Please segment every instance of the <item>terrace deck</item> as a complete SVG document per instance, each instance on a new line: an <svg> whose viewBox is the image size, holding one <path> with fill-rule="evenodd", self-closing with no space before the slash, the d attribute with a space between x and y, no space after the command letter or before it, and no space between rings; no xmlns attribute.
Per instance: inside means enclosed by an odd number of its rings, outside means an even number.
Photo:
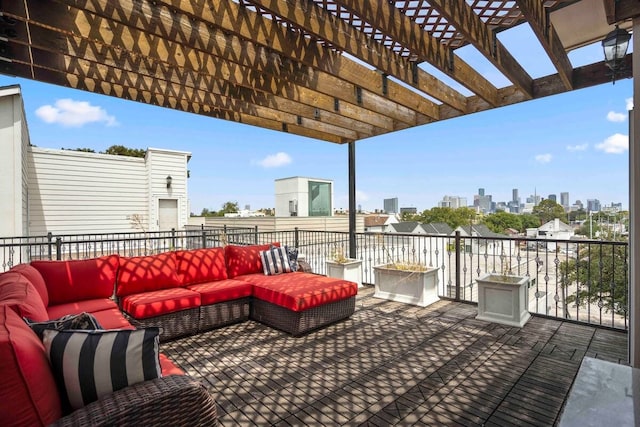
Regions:
<svg viewBox="0 0 640 427"><path fill-rule="evenodd" d="M556 423L583 357L590 356L621 363L627 360L626 333L534 317L521 329L475 320L476 309L474 305L445 301L423 308L372 298L372 288L360 289L354 316L349 319L297 338L251 321L162 344L162 350L187 372L205 383L218 403L220 425L305 425L324 426L347 425L540 425L547 426Z"/></svg>

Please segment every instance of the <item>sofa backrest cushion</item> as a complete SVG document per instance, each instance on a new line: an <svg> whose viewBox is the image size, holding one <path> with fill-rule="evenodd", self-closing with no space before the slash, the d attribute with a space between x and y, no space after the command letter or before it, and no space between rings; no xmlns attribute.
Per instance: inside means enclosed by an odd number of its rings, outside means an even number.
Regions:
<svg viewBox="0 0 640 427"><path fill-rule="evenodd" d="M14 271L19 273L23 275L27 280L29 280L39 294L45 307L49 306L49 297L46 285L44 280L42 276L39 271L29 264L20 264L14 267L9 271Z"/></svg>
<svg viewBox="0 0 640 427"><path fill-rule="evenodd" d="M0 390L0 426L46 426L58 420L62 415L60 398L52 372L42 343L16 312L6 305L0 307L0 376L2 383Z"/></svg>
<svg viewBox="0 0 640 427"><path fill-rule="evenodd" d="M50 261L32 261L31 265L39 271L46 284L49 297L49 305L99 298L108 298L113 295L119 256L114 254L97 258L82 260Z"/></svg>
<svg viewBox="0 0 640 427"><path fill-rule="evenodd" d="M181 285L177 275L177 265L175 252L167 252L156 255L135 257L121 257L117 280L116 293L118 297L157 290L177 287Z"/></svg>
<svg viewBox="0 0 640 427"><path fill-rule="evenodd" d="M21 317L25 317L38 322L45 321L49 319L47 311L39 294L31 283L21 274L13 271L9 271L4 273L0 274L0 305L5 305L13 308Z"/></svg>
<svg viewBox="0 0 640 427"><path fill-rule="evenodd" d="M225 253L224 248L214 248L176 251L177 267L178 276L183 286L227 279L227 273L225 261Z"/></svg>
<svg viewBox="0 0 640 427"><path fill-rule="evenodd" d="M225 246L225 257L226 261L228 278L231 279L246 274L263 273L263 266L259 252L267 250L273 245L277 247L281 245L277 242L271 244L243 246L231 245Z"/></svg>

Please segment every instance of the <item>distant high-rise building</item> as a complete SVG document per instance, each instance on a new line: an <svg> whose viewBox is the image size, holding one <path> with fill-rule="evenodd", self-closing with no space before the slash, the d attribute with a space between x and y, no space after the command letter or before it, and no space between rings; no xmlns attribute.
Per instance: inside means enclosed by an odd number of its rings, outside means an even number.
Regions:
<svg viewBox="0 0 640 427"><path fill-rule="evenodd" d="M556 194L549 194L548 197L548 199L553 201L556 202L557 202L557 198Z"/></svg>
<svg viewBox="0 0 640 427"><path fill-rule="evenodd" d="M532 204L537 205L540 203L541 197L536 194L532 195L530 195L530 196L526 198L526 203L534 203Z"/></svg>
<svg viewBox="0 0 640 427"><path fill-rule="evenodd" d="M483 194L474 195L474 207L478 208L478 211L484 213L489 213L493 212L494 207L492 203L492 195L484 195L484 189L480 188L478 192Z"/></svg>
<svg viewBox="0 0 640 427"><path fill-rule="evenodd" d="M443 201L438 202L438 207L448 207L454 209L467 206L467 199L463 197L453 196L449 196L445 195L442 200Z"/></svg>
<svg viewBox="0 0 640 427"><path fill-rule="evenodd" d="M518 190L517 188L513 189L512 190L512 202L518 202L519 204Z"/></svg>
<svg viewBox="0 0 640 427"><path fill-rule="evenodd" d="M384 209L385 212L390 213L397 213L399 212L398 205L398 198L396 197L394 198L384 199L383 203Z"/></svg>
<svg viewBox="0 0 640 427"><path fill-rule="evenodd" d="M483 196L485 196L485 189L483 188L479 188L478 191L478 195L482 197Z"/></svg>
<svg viewBox="0 0 640 427"><path fill-rule="evenodd" d="M565 209L565 210L569 208L570 207L569 198L569 193L567 192L561 192L560 194L560 198L561 202L560 203Z"/></svg>
<svg viewBox="0 0 640 427"><path fill-rule="evenodd" d="M587 211L590 212L599 212L601 209L601 205L599 200L597 199L588 199L587 202Z"/></svg>
<svg viewBox="0 0 640 427"><path fill-rule="evenodd" d="M417 214L417 208L415 207L401 207L400 209L400 213L402 214L406 213L411 214Z"/></svg>

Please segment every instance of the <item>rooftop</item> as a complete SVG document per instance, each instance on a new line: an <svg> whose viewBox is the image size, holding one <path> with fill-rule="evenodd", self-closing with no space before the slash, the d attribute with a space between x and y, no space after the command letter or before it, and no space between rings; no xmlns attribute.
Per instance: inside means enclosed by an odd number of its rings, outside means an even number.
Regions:
<svg viewBox="0 0 640 427"><path fill-rule="evenodd" d="M534 316L522 329L475 320L477 311L474 305L444 300L424 308L372 298L372 287L360 289L354 315L346 320L301 337L293 337L253 321L249 321L162 344L162 350L192 376L204 382L217 401L220 425L410 425L416 423L432 425L551 425L556 422L584 356L625 363L627 356L627 333Z"/></svg>

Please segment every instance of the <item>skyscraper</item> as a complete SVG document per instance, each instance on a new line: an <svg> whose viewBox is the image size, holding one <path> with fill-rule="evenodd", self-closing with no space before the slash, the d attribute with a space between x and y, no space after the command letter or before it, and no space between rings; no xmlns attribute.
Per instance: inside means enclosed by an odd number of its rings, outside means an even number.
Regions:
<svg viewBox="0 0 640 427"><path fill-rule="evenodd" d="M512 189L512 201L515 202L519 202L518 194L518 190L519 189L516 188Z"/></svg>
<svg viewBox="0 0 640 427"><path fill-rule="evenodd" d="M567 192L561 192L560 194L560 198L561 202L560 203L565 209L566 210L570 207L569 198L569 193Z"/></svg>
<svg viewBox="0 0 640 427"><path fill-rule="evenodd" d="M556 202L557 202L557 198L556 194L549 194L548 199L553 201Z"/></svg>
<svg viewBox="0 0 640 427"><path fill-rule="evenodd" d="M399 212L398 207L398 198L396 197L394 198L384 199L383 204L385 213L397 213Z"/></svg>
<svg viewBox="0 0 640 427"><path fill-rule="evenodd" d="M479 188L478 191L478 195L482 197L485 196L485 189L483 188Z"/></svg>

